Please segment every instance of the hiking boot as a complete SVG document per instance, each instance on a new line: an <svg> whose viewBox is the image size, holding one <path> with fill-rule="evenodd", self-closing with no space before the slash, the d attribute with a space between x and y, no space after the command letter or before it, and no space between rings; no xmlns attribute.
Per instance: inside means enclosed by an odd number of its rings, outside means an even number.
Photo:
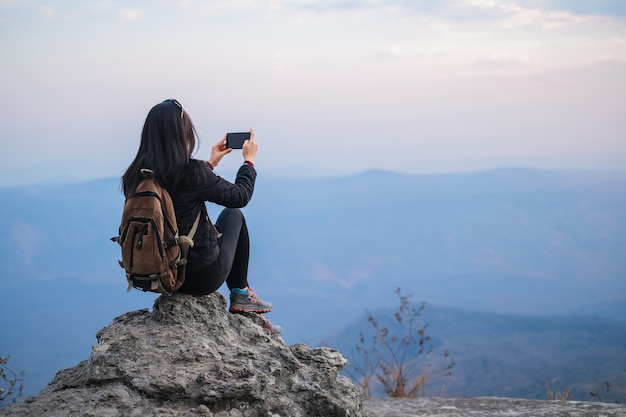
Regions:
<svg viewBox="0 0 626 417"><path fill-rule="evenodd" d="M282 328L280 325L276 325L270 322L264 315L260 314L257 315L262 319L264 323L263 325L263 329L267 331L270 335L274 334L279 335L282 333Z"/></svg>
<svg viewBox="0 0 626 417"><path fill-rule="evenodd" d="M273 308L272 304L262 300L253 292L251 288L241 289L234 288L230 294L230 301L231 303L229 311L232 312L243 312L264 313L271 312Z"/></svg>

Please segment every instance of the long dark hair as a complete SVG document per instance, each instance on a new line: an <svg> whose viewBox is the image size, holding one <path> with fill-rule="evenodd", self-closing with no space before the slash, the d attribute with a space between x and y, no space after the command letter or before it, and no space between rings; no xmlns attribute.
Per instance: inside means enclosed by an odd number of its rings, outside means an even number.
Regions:
<svg viewBox="0 0 626 417"><path fill-rule="evenodd" d="M153 171L156 181L171 193L175 190L184 176L185 171L189 165L191 154L196 149L196 130L189 116L178 101L173 99L168 99L156 105L149 111L142 130L140 146L134 160L127 169L121 179L123 192L126 197L133 193L142 178L140 170L145 168Z"/></svg>

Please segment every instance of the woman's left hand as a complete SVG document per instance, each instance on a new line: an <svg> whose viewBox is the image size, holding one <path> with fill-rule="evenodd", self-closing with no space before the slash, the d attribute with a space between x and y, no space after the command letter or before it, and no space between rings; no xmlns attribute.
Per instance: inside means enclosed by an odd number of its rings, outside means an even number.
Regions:
<svg viewBox="0 0 626 417"><path fill-rule="evenodd" d="M232 148L227 148L226 143L226 135L221 140L212 147L211 151L211 155L208 162L212 168L216 168L219 163L224 156L232 151Z"/></svg>

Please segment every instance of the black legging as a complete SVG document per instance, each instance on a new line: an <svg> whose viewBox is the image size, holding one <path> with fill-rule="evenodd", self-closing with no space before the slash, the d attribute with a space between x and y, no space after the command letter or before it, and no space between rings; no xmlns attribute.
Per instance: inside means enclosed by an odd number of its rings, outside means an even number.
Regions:
<svg viewBox="0 0 626 417"><path fill-rule="evenodd" d="M192 294L207 294L217 291L225 281L229 289L238 288L244 288L248 286L247 277L249 254L249 236L244 216L239 209L226 208L220 214L216 222L216 226L222 235L218 240L220 251L218 257L211 265L196 271L188 272L185 282L180 289L181 292Z"/></svg>

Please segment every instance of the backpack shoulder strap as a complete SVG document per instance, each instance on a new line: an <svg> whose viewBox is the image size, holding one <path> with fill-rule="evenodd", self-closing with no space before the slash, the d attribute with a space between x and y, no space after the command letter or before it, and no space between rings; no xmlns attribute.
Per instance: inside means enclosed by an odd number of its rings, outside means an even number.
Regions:
<svg viewBox="0 0 626 417"><path fill-rule="evenodd" d="M198 227L201 216L202 210L198 213L198 214L194 222L190 231L187 236L191 239L193 240L194 237Z"/></svg>

